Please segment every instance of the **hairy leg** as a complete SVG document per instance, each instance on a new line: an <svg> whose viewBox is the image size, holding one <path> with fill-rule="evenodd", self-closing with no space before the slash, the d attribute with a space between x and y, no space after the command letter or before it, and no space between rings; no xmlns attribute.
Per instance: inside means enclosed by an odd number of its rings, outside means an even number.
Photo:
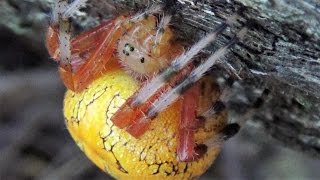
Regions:
<svg viewBox="0 0 320 180"><path fill-rule="evenodd" d="M215 62L220 56L223 56L232 45L237 42L237 38L234 38L230 43L213 55L210 59L209 64L202 64L192 72L191 76L189 77L179 85L173 87L167 83L174 78L176 74L181 75L181 71L189 65L192 61L194 56L209 44L216 39L219 34L229 25L233 24L236 20L237 16L235 15L230 17L227 21L219 26L214 32L209 34L194 45L187 51L179 56L165 69L159 74L149 81L129 99L126 102L121 109L113 116L112 120L118 127L123 128L131 126L133 124L142 123L146 125L146 121L149 121L156 116L156 114L162 111L175 101L176 101L183 91L187 89L194 83L202 77L204 72L206 72ZM242 31L241 35L243 36L244 32ZM149 107L145 106L148 103Z"/></svg>

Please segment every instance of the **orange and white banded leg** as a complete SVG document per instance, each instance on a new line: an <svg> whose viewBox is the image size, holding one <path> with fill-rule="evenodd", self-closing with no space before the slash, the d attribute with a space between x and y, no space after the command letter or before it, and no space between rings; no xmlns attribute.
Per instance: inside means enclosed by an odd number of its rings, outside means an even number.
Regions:
<svg viewBox="0 0 320 180"><path fill-rule="evenodd" d="M200 158L205 153L198 151L203 149L198 147L201 147L195 144L195 131L200 127L204 125L202 119L198 119L197 116L198 105L200 96L200 88L198 84L189 89L183 94L182 99L181 114L178 132L178 139L177 156L178 160L184 162L193 161Z"/></svg>
<svg viewBox="0 0 320 180"><path fill-rule="evenodd" d="M71 34L70 30L71 28L69 18L82 7L86 5L87 0L76 0L70 4L69 5L68 0L56 0L54 6L52 16L51 24L48 31L52 31L51 30L57 34L53 35L56 36L58 45L60 52L60 56L59 61L62 65L66 66L66 70L71 63ZM54 53L50 51L57 48L52 47L48 46L49 47L49 54Z"/></svg>
<svg viewBox="0 0 320 180"><path fill-rule="evenodd" d="M228 44L218 50L212 55L203 63L197 67L193 69L191 73L187 76L178 84L173 87L170 86L166 83L170 77L177 73L176 69L182 69L181 64L185 63L186 59L192 58L194 56L188 57L189 53L196 54L195 52L189 52L194 50L194 47L190 48L192 49L181 56L185 57L178 61L178 66L175 60L173 63L173 65L164 70L161 74L157 76L149 82L122 106L121 111L116 112L116 113L113 117L113 121L118 127L122 128L126 127L130 127L134 124L135 127L141 125L141 132L134 131L134 136L138 137L143 134L146 129L148 129L144 127L149 124L152 119L156 117L158 113L163 111L170 105L176 101L181 95L201 78L217 61L220 57L224 56L233 45L238 42L239 39L243 38L246 32L246 28L243 28L237 35L228 42ZM196 44L197 49L200 51L199 47L198 49L199 44ZM202 41L200 41L202 46L204 46Z"/></svg>
<svg viewBox="0 0 320 180"><path fill-rule="evenodd" d="M53 10L53 16L52 23L49 28L47 34L47 47L52 58L59 63L59 69L60 75L68 89L78 92L87 87L90 83L112 67L116 68L120 66L113 64L107 67L107 64L116 58L114 55L114 50L118 40L126 30L125 28L120 28L121 24L125 22L127 18L123 16L104 22L98 26L80 34L76 38L71 39L70 25L69 18L82 7L86 4L86 0L77 0L69 4L64 0L57 1Z"/></svg>
<svg viewBox="0 0 320 180"><path fill-rule="evenodd" d="M156 76L149 81L147 81L143 87L136 92L132 97L128 99L120 109L120 110L116 112L112 119L114 124L121 128L125 128L137 123L144 124L148 124L146 119L152 119L159 112L160 112L168 106L164 106L159 103L159 105L152 105L157 100L160 95L167 91L171 92L178 95L176 91L171 91L172 87L168 82L172 79L174 79L177 74L179 75L184 68L188 67L192 61L193 57L209 44L214 41L221 32L228 26L232 24L236 21L237 16L235 15L228 18L226 22L222 24L213 32L209 34L194 45L187 51L183 53L172 61L171 64ZM169 105L176 100L178 96L176 96L173 101L169 100ZM218 58L221 54L221 51L218 55ZM199 78L203 75L201 74ZM143 132L138 134L143 134ZM224 48L227 49L228 47Z"/></svg>

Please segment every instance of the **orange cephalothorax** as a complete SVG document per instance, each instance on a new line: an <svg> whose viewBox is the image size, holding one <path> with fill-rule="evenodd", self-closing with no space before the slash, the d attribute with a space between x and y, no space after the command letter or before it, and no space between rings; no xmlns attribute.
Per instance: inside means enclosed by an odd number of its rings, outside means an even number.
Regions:
<svg viewBox="0 0 320 180"><path fill-rule="evenodd" d="M125 69L129 70L130 73L137 78L142 80L147 77L157 74L160 70L168 66L169 64L174 58L176 56L182 52L182 47L176 44L173 44L172 38L174 35L172 31L168 26L168 23L171 17L165 17L158 25L158 19L154 16L148 16L138 22L134 23L132 27L119 39L117 50L118 50L118 56L121 63Z"/></svg>

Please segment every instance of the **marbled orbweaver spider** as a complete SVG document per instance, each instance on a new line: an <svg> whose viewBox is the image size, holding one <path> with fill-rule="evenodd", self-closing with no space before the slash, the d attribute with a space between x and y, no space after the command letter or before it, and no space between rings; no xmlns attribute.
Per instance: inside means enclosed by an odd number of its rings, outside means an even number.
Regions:
<svg viewBox="0 0 320 180"><path fill-rule="evenodd" d="M221 32L238 20L236 15L231 16L214 31L187 50L180 44L174 41L174 32L169 25L171 17L167 15L161 17L161 6L153 6L141 14L122 16L117 17L102 24L71 39L69 17L84 4L86 0L76 0L70 4L63 0L58 0L54 9L54 17L47 34L47 47L50 54L59 64L59 69L61 77L68 90L65 97L64 106L64 111L67 127L72 136L79 146L96 165L116 178L121 179L155 178L190 179L201 175L211 164L220 150L222 142L235 134L239 128L238 124L227 124L223 101L219 98L220 92L214 78L204 75L229 48L245 35L246 29L242 30L224 46L199 65L193 63L194 56L216 39Z"/></svg>

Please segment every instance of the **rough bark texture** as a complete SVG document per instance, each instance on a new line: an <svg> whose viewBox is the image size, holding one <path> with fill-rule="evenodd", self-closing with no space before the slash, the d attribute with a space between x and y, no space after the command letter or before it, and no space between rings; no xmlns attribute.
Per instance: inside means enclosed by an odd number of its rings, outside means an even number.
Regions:
<svg viewBox="0 0 320 180"><path fill-rule="evenodd" d="M320 24L320 2L316 0L283 0L277 1L271 0L267 1L253 0L224 0L214 1L204 0L200 1L179 0L167 9L175 12L172 25L176 28L180 38L187 40L189 45L196 41L206 32L212 31L224 18L236 12L241 12L241 23L225 32L222 38L204 53L204 57L225 42L238 30L241 25L248 26L249 30L244 41L235 46L230 54L214 70L219 74L225 76L229 74L240 77L239 86L233 86L234 98L230 101L229 106L234 118L240 117L244 106L248 111L257 98L257 90L262 91L267 88L270 92L261 108L252 110L253 116L248 123L256 128L263 128L267 133L287 146L297 149L314 156L320 157ZM45 57L43 42L46 22L52 0L31 0L27 1L15 0L5 0L0 2L1 7L0 16L0 24L26 39L32 40L31 45L40 50L40 56ZM75 22L75 29L79 30L93 26L103 20L111 17L110 15L120 14L126 12L134 12L145 8L149 1L134 1L114 0L111 4L103 0L91 0L84 14L80 14L74 18ZM234 69L235 74L229 72L231 65Z"/></svg>

